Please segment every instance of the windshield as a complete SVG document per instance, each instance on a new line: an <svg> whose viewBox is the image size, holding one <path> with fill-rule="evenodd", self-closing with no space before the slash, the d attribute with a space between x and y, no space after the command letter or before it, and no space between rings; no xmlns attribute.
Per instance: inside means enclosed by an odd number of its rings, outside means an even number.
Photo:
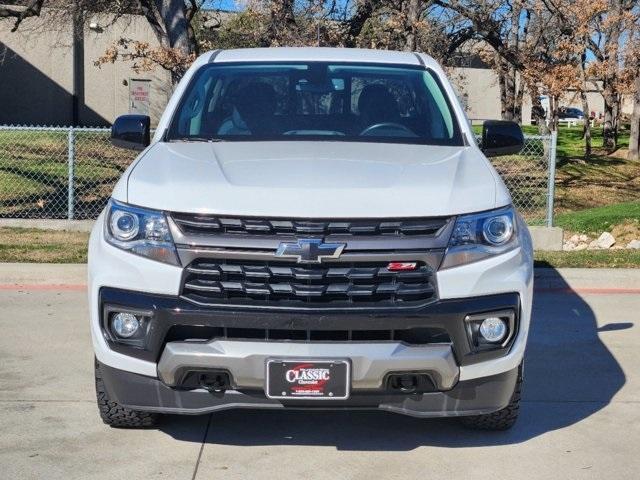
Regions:
<svg viewBox="0 0 640 480"><path fill-rule="evenodd" d="M259 140L316 140L412 143L440 145L462 145L461 134L449 101L435 74L422 68L366 64L337 64L315 62L287 64L258 63L250 64L213 64L202 67L190 82L173 117L166 140L220 140L236 141Z"/></svg>

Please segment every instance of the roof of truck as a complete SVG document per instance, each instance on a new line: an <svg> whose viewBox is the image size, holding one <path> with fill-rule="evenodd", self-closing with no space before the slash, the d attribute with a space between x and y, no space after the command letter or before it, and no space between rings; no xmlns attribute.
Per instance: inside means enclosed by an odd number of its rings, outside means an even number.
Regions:
<svg viewBox="0 0 640 480"><path fill-rule="evenodd" d="M276 48L255 48L222 50L209 52L204 56L209 56L209 60L216 63L229 62L244 62L299 61L350 62L422 65L433 67L438 64L430 57L423 54L419 56L415 53L384 50L345 48L311 47L278 47Z"/></svg>

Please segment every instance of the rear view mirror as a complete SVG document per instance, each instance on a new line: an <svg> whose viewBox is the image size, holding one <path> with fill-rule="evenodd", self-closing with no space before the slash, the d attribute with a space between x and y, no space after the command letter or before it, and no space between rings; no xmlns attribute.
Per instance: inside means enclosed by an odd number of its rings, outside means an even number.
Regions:
<svg viewBox="0 0 640 480"><path fill-rule="evenodd" d="M135 150L144 150L150 143L150 117L143 115L123 115L118 117L112 125L111 134L111 140L112 144L118 147Z"/></svg>
<svg viewBox="0 0 640 480"><path fill-rule="evenodd" d="M487 157L491 157L516 154L520 152L524 145L524 137L520 127L516 122L506 121L490 120L484 122L482 136L482 150Z"/></svg>

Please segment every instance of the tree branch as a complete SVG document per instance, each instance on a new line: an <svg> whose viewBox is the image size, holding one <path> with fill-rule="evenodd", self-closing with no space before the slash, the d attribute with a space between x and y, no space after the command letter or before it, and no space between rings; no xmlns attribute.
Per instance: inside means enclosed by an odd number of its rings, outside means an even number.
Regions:
<svg viewBox="0 0 640 480"><path fill-rule="evenodd" d="M356 11L349 19L344 21L343 24L346 30L346 37L345 42L348 46L352 46L355 44L355 40L360 34L367 21L371 18L373 14L384 2L384 0L362 0L357 3Z"/></svg>
<svg viewBox="0 0 640 480"><path fill-rule="evenodd" d="M475 31L473 27L467 27L452 33L447 36L448 43L447 50L447 57L454 53L457 49L467 41L475 37Z"/></svg>
<svg viewBox="0 0 640 480"><path fill-rule="evenodd" d="M161 45L166 48L170 48L170 43L167 31L165 30L160 12L155 7L153 0L138 0L138 3L143 15L145 16Z"/></svg>

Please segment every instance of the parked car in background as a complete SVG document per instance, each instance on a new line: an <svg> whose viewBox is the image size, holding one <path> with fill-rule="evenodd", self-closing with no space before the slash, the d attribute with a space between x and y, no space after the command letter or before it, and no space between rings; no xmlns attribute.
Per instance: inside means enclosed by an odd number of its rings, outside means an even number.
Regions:
<svg viewBox="0 0 640 480"><path fill-rule="evenodd" d="M584 120L585 116L583 111L577 108L571 107L560 107L559 112L559 116L560 120L569 119Z"/></svg>
<svg viewBox="0 0 640 480"><path fill-rule="evenodd" d="M89 295L98 405L104 422L115 427L151 426L161 414L199 414L232 408L371 408L419 417L460 417L470 428L509 429L517 418L532 303L533 271L532 243L526 225L513 206L509 192L486 157L517 154L524 144L520 126L511 122L485 121L480 147L444 71L431 57L407 52L319 48L278 48L219 51L204 54L195 62L178 85L151 139L148 116L128 115L115 120L111 140L118 146L144 150L121 178L91 234L89 249Z"/></svg>

